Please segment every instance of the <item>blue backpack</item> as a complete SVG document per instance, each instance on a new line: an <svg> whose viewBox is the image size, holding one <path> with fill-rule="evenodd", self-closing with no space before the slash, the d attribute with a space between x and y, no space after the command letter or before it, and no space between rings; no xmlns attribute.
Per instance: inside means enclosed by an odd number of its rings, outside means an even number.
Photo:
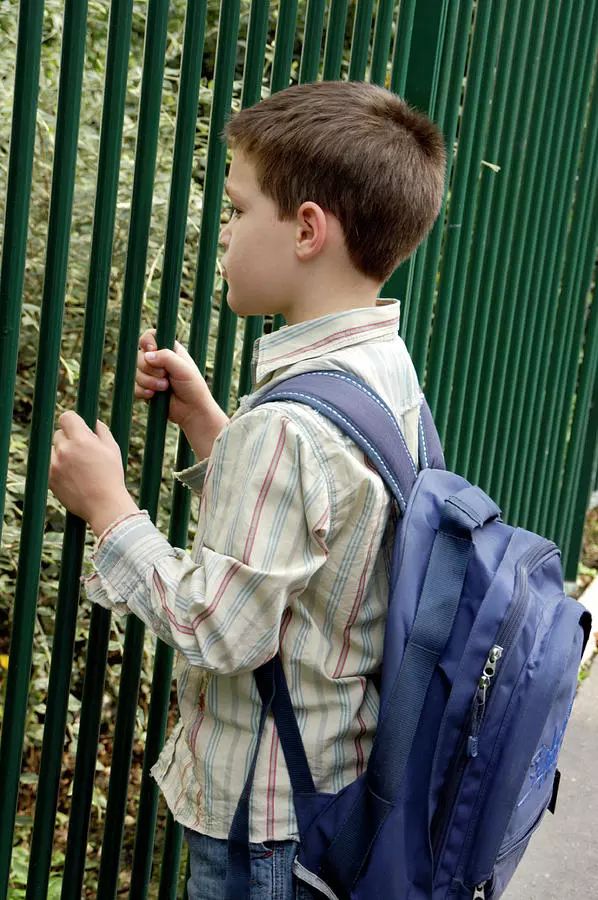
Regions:
<svg viewBox="0 0 598 900"><path fill-rule="evenodd" d="M578 602L564 595L559 550L553 543L533 533L502 523L498 506L480 489L445 468L440 442L427 404L423 404L419 431L419 474L391 410L364 382L341 371L325 371L298 375L278 384L259 398L258 403L284 400L307 404L331 420L363 449L382 476L402 514L396 531L380 685L380 711L376 735L365 773L335 795L316 792L278 655L254 673L263 704L258 743L268 714L273 714L290 776L300 837L294 875L311 887L314 895L337 900L453 900L500 897L547 808L554 812L559 779L556 763L576 691L579 662L592 625L590 615ZM249 898L249 802L258 748L230 830L227 900Z"/></svg>

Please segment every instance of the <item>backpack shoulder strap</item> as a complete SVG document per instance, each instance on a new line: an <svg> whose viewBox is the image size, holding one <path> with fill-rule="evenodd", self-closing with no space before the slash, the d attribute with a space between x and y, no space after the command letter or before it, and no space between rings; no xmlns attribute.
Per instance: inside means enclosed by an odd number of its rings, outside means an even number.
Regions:
<svg viewBox="0 0 598 900"><path fill-rule="evenodd" d="M324 370L300 374L277 384L260 396L255 405L281 400L297 401L310 406L330 419L366 453L396 499L403 514L408 498L419 471L410 454L402 432L391 410L372 388L356 376L337 370ZM441 446L430 412L425 401L420 414L419 435L419 461L421 467L445 468Z"/></svg>
<svg viewBox="0 0 598 900"><path fill-rule="evenodd" d="M429 468L445 470L446 466L441 443L429 406L424 397L420 408L419 427L419 454L420 468Z"/></svg>

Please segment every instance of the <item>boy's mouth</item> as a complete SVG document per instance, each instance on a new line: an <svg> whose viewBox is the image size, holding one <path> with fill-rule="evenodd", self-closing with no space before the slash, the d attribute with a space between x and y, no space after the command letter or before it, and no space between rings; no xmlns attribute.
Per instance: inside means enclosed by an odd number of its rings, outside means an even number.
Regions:
<svg viewBox="0 0 598 900"><path fill-rule="evenodd" d="M227 272L225 267L221 261L217 259L217 264L219 271L220 274L223 279L227 280Z"/></svg>

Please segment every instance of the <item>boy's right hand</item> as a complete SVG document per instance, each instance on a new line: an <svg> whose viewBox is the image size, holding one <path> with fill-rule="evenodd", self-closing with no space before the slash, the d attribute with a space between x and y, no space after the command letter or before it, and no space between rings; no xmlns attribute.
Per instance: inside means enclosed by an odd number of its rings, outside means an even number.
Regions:
<svg viewBox="0 0 598 900"><path fill-rule="evenodd" d="M165 349L157 350L155 335L157 329L149 329L140 336L134 393L135 397L149 402L157 391L165 391L168 387L172 388L169 405L168 419L185 430L192 417L196 420L204 413L209 413L215 404L208 387L195 362L183 346L176 340L174 350ZM156 358L150 362L146 357L146 352L156 352Z"/></svg>

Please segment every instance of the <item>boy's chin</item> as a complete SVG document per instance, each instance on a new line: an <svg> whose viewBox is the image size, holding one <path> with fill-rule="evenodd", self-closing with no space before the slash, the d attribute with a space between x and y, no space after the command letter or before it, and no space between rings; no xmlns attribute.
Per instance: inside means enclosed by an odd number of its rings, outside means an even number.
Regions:
<svg viewBox="0 0 598 900"><path fill-rule="evenodd" d="M259 302L240 299L238 301L229 285L226 301L231 311L241 318L252 316L276 315L279 311L274 309L268 304L260 304Z"/></svg>

